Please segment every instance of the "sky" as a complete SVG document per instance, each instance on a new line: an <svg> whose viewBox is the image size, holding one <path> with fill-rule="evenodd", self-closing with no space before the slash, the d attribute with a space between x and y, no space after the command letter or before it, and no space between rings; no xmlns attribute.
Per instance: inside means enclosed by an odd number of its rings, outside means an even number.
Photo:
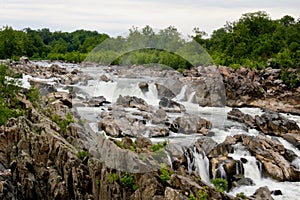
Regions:
<svg viewBox="0 0 300 200"><path fill-rule="evenodd" d="M272 19L278 19L286 15L292 16L297 20L300 16L300 0L197 0L95 0L67 0L63 1L57 0L0 0L0 27L7 26L11 26L15 29L21 29L29 27L33 29L50 28L51 31L72 31L80 29L94 30L114 36L127 32L130 27L134 26L140 28L149 25L156 29L162 29L171 25L176 27L183 35L187 35L192 34L193 27L198 27L209 34L214 30L223 27L226 21L232 22L237 20L245 13L260 11L266 11Z"/></svg>

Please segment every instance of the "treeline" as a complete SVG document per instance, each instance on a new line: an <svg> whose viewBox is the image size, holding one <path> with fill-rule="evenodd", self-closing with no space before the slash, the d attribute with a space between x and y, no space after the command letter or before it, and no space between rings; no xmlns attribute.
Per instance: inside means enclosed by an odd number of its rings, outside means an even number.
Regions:
<svg viewBox="0 0 300 200"><path fill-rule="evenodd" d="M276 68L299 68L300 64L300 19L297 20L290 16L285 16L280 19L272 20L266 12L257 12L244 14L240 19L234 22L228 22L221 28L214 31L212 35L208 38L206 33L198 28L194 28L194 33L191 37L205 49L200 48L191 41L183 39L175 27L171 26L158 32L154 32L152 28L148 26L141 29L134 27L129 30L129 35L125 37L110 38L108 35L99 33L95 31L78 30L70 33L64 32L52 32L48 29L34 30L27 28L23 30L14 30L10 27L3 27L0 31L0 59L11 58L16 58L23 55L36 59L65 60L71 62L80 62L86 59L90 61L106 64L142 64L157 63L169 66L176 69L181 70L194 65L207 65L212 64L230 66L234 68L245 66L259 69L270 66Z"/></svg>
<svg viewBox="0 0 300 200"><path fill-rule="evenodd" d="M225 26L219 29L214 31L210 38L204 39L206 33L198 29L194 29L195 34L194 39L207 49L217 65L231 66L234 68L244 65L245 66L259 69L268 66L275 68L300 68L300 19L296 20L292 17L287 15L277 20L272 20L266 12L258 12L243 14L239 20L234 22L227 22Z"/></svg>
<svg viewBox="0 0 300 200"><path fill-rule="evenodd" d="M15 30L12 28L7 26L0 29L0 59L16 59L23 55L27 56L33 59L41 59L60 60L64 60L72 62L82 62L85 58L87 53L89 52L96 46L107 38L110 37L105 34L101 34L96 31L78 30L70 33L66 32L57 31L53 32L46 28L37 30L33 30L29 28L22 30Z"/></svg>

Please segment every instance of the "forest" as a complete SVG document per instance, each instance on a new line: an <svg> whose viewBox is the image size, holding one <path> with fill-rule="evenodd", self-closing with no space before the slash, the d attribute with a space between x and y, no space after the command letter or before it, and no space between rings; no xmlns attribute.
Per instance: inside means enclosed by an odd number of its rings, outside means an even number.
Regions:
<svg viewBox="0 0 300 200"><path fill-rule="evenodd" d="M58 31L52 32L46 28L35 30L28 28L21 30L14 30L12 27L6 26L0 29L0 59L11 59L16 60L21 56L26 56L32 59L37 59L59 60L71 62L80 62L86 60L96 62L103 64L140 64L157 63L169 66L180 71L194 65L208 65L212 64L229 66L235 69L244 66L257 69L262 69L267 67L288 69L286 68L300 68L300 20L287 15L279 19L274 20L264 11L243 14L237 21L231 22L226 22L224 26L216 30L208 37L206 32L196 27L193 30L193 34L189 36L189 40L182 38L176 27L170 26L158 32L154 32L150 25L140 29L133 27L129 30L129 36L120 36L113 38L106 34L95 31L83 30L77 30L73 32L66 32ZM191 39L201 45L203 49L197 49L199 58L194 53L188 60L184 55L190 54L193 48ZM130 53L128 51L133 43L147 43L155 41L155 44L149 44L149 48L134 48ZM108 48L105 43L109 44Z"/></svg>

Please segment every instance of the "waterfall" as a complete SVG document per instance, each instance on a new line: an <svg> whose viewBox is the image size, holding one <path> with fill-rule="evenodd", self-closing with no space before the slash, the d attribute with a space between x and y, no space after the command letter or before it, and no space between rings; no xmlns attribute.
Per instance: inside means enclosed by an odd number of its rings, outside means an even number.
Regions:
<svg viewBox="0 0 300 200"><path fill-rule="evenodd" d="M194 158L192 162L191 163L191 159L187 150L185 152L186 159L187 157L188 167L188 171L190 175L192 173L192 169L194 164Z"/></svg>
<svg viewBox="0 0 300 200"><path fill-rule="evenodd" d="M171 169L173 169L172 161L171 156L169 151L166 151L167 157L170 164Z"/></svg>
<svg viewBox="0 0 300 200"><path fill-rule="evenodd" d="M181 89L180 93L174 98L179 101L180 101L185 99L185 95L187 87L187 85L184 85Z"/></svg>
<svg viewBox="0 0 300 200"><path fill-rule="evenodd" d="M193 155L195 159L195 166L198 173L201 178L205 183L210 184L209 171L209 161L204 151L200 155L197 151L196 148L194 148Z"/></svg>
<svg viewBox="0 0 300 200"><path fill-rule="evenodd" d="M222 164L219 164L218 168L215 170L214 175L214 179L217 178L218 172L220 173L220 178L222 179L226 179L227 177L226 172L224 168L224 163L220 163Z"/></svg>
<svg viewBox="0 0 300 200"><path fill-rule="evenodd" d="M194 97L196 92L194 90L189 96L187 102L192 103L193 103Z"/></svg>

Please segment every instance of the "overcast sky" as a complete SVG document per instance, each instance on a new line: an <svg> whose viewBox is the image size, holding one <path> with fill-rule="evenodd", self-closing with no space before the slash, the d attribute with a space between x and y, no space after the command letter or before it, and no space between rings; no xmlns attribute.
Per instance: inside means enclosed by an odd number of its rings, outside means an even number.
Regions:
<svg viewBox="0 0 300 200"><path fill-rule="evenodd" d="M142 27L149 25L154 28L162 29L172 25L176 27L183 35L191 34L194 27L198 27L210 34L214 30L223 26L228 21L234 21L239 19L243 13L252 12L261 10L265 11L270 15L272 19L278 19L285 15L291 15L296 19L300 17L300 0L105 0L67 0L63 1L55 0L0 0L0 26L9 25L16 29L22 29L28 27L35 29L40 29L46 27L52 30L73 31L77 29L82 29L95 30L112 35L127 32L129 28L133 26Z"/></svg>

